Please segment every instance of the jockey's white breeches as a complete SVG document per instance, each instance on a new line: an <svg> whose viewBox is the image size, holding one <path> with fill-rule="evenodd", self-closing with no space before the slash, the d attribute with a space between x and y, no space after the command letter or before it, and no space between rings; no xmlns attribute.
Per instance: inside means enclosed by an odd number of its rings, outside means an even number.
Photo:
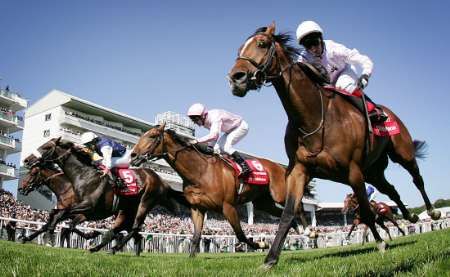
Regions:
<svg viewBox="0 0 450 277"><path fill-rule="evenodd" d="M111 160L111 168L116 167L124 167L129 166L129 164L131 160L131 150L129 149L127 149L124 155L120 157L112 157Z"/></svg>
<svg viewBox="0 0 450 277"><path fill-rule="evenodd" d="M231 131L231 132L223 134L217 142L215 146L213 147L220 147L220 150L230 155L231 155L237 150L232 147L241 140L248 132L248 128L249 130L248 124L243 120L242 120L240 125Z"/></svg>

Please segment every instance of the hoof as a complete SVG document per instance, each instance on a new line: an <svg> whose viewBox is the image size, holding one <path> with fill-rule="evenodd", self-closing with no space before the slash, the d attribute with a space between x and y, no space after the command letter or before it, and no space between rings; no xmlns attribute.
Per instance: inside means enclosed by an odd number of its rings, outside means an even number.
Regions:
<svg viewBox="0 0 450 277"><path fill-rule="evenodd" d="M377 247L380 252L381 253L385 253L385 252L388 247L388 244L387 246L386 242L383 241L379 243L378 242Z"/></svg>
<svg viewBox="0 0 450 277"><path fill-rule="evenodd" d="M441 212L437 210L430 210L432 211L428 211L427 213L433 220L437 220L440 219L441 215Z"/></svg>
<svg viewBox="0 0 450 277"><path fill-rule="evenodd" d="M110 255L115 255L116 254L116 250L112 249L110 249L107 253Z"/></svg>
<svg viewBox="0 0 450 277"><path fill-rule="evenodd" d="M91 253L99 252L98 251L100 250L96 247L92 247L87 250Z"/></svg>
<svg viewBox="0 0 450 277"><path fill-rule="evenodd" d="M409 218L409 220L411 223L415 223L418 222L419 218L417 215L418 214L412 213Z"/></svg>
<svg viewBox="0 0 450 277"><path fill-rule="evenodd" d="M274 264L270 263L266 263L262 264L259 268L259 270L266 272L272 269L272 267L276 264L272 263Z"/></svg>

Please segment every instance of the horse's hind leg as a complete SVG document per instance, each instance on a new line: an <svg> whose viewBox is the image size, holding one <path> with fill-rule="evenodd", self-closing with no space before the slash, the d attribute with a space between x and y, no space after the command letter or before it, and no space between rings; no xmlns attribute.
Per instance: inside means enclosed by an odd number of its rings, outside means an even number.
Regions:
<svg viewBox="0 0 450 277"><path fill-rule="evenodd" d="M251 241L246 237L244 233L240 224L240 220L236 208L230 204L224 201L223 206L223 213L224 217L228 220L234 231L239 241L245 243L254 249L259 249L259 248L258 244Z"/></svg>
<svg viewBox="0 0 450 277"><path fill-rule="evenodd" d="M194 207L191 207L191 216L194 226L194 233L190 249L190 257L193 258L199 252L200 248L199 249L201 235L203 227L205 211L202 209Z"/></svg>
<svg viewBox="0 0 450 277"><path fill-rule="evenodd" d="M389 229L385 226L384 221L384 217L382 216L378 216L377 220L376 221L379 226L386 232L388 236L390 241L392 241L392 238L390 234Z"/></svg>
<svg viewBox="0 0 450 277"><path fill-rule="evenodd" d="M397 191L394 186L387 181L384 175L384 172L381 172L379 175L369 181L368 179L368 182L376 187L381 193L385 194L393 201L397 204L401 212L402 212L403 218L408 220L413 223L417 222L419 217L415 214L411 214L404 204L401 200L399 193Z"/></svg>
<svg viewBox="0 0 450 277"><path fill-rule="evenodd" d="M402 230L398 224L395 219L394 219L392 214L387 215L385 216L387 220L388 220L393 223L394 226L397 227L397 228L402 235L405 236L405 232Z"/></svg>
<svg viewBox="0 0 450 277"><path fill-rule="evenodd" d="M131 216L129 219L125 214L124 211L120 210L115 220L113 227L105 233L102 237L102 241L97 245L90 248L88 249L91 253L99 251L101 249L109 243L115 238L118 233L124 229L124 225L128 222L132 222ZM114 254L114 250L112 250L113 255Z"/></svg>
<svg viewBox="0 0 450 277"><path fill-rule="evenodd" d="M416 153L420 151L421 144L414 142L414 144L411 140L409 144L406 140L396 139L395 137L392 139L393 143L393 149L388 154L392 161L399 163L402 167L406 169L412 177L415 185L420 192L425 203L428 214L432 219L436 220L440 218L440 212L434 209L426 193L424 186L424 182L419 169L416 158Z"/></svg>

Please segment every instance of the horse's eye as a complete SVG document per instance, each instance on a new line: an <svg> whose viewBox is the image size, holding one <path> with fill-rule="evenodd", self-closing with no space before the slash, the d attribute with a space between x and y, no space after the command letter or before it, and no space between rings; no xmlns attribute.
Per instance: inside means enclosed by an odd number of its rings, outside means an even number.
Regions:
<svg viewBox="0 0 450 277"><path fill-rule="evenodd" d="M267 46L266 42L261 40L260 40L256 42L257 47L264 48Z"/></svg>

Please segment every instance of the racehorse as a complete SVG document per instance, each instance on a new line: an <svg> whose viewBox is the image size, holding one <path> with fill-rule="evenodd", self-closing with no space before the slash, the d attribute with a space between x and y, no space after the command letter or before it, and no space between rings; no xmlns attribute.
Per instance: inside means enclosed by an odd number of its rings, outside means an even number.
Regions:
<svg viewBox="0 0 450 277"><path fill-rule="evenodd" d="M54 138L45 143L36 150L34 155L40 155L39 160L44 163L56 163L61 169L76 189L79 201L75 203L65 212L65 216L70 217L74 215L81 214L94 220L105 218L112 215L114 196L113 185L108 176L104 176L97 170L91 166L92 161L90 155L83 150L76 146L71 142L61 140L61 138ZM149 210L158 204L167 208L172 211L176 211L178 207L173 198L167 199L168 192L172 195L170 187L164 183L156 173L151 169L139 168L134 170L139 184L141 188L138 195L134 197L120 197L122 210L118 215L119 220L108 233L104 235L101 243L97 246L91 249L92 252L98 251L123 229L124 225L119 221L124 220L132 220L131 230L125 238L117 245L112 249L113 253L119 249L132 237L139 241L140 236L138 232Z"/></svg>
<svg viewBox="0 0 450 277"><path fill-rule="evenodd" d="M240 183L238 175L230 164L217 155L207 155L199 151L198 146L190 144L182 137L171 130L164 130L165 124L149 129L143 134L132 150L131 157L131 164L137 166L146 160L163 158L183 179L183 189L185 197L191 206L191 214L194 225L194 233L189 256L194 257L198 251L205 213L209 209L223 214L232 227L238 239L255 249L259 248L258 244L248 239L241 228L239 217L236 207L237 205L252 201L256 209L265 211L280 218L282 210L277 207L277 203L284 204L286 192L285 179L285 169L280 165L265 159L257 159L268 172L270 181L269 186L245 185L241 193L239 193ZM305 219L301 218L305 228ZM296 222L291 226L296 227Z"/></svg>
<svg viewBox="0 0 450 277"><path fill-rule="evenodd" d="M390 240L392 240L389 230L384 224L384 221L389 221L393 223L398 229L400 233L404 236L405 232L400 228L398 224L394 218L392 210L386 203L380 202L370 201L370 205L372 210L376 215L376 222L388 235ZM344 206L342 210L343 213L346 213L350 210L355 212L355 217L347 237L349 239L353 231L361 222L358 202L356 198L353 193L349 193L346 197L344 201ZM365 225L363 233L363 244L365 243L368 233L368 227L369 226Z"/></svg>
<svg viewBox="0 0 450 277"><path fill-rule="evenodd" d="M380 250L384 251L386 247L375 227L375 216L371 211L365 190L365 182L371 183L381 192L388 195L399 206L405 219L415 222L419 218L407 210L395 188L385 179L384 171L388 164L388 158L404 167L413 176L413 182L421 193L429 213L433 219L439 219L440 213L432 207L424 188L424 183L415 158L421 156L424 144L413 140L405 126L397 116L386 107L382 108L399 126L399 134L389 137L388 140L372 139L371 153L366 156L367 122L361 112L341 95L327 92L308 77L303 69L295 61L299 53L297 49L288 45L290 38L287 34L275 34L275 22L268 27L260 28L241 46L235 63L228 75L231 90L234 96L244 97L249 90L256 90L269 83L273 85L287 114L288 118L284 141L289 162L287 178L288 193L284 210L276 237L264 263L265 268L270 268L277 262L292 219L299 208L306 184L314 177L340 182L351 186L358 200L362 219L370 228Z"/></svg>
<svg viewBox="0 0 450 277"><path fill-rule="evenodd" d="M57 223L61 221L61 217L64 213L66 209L70 207L75 201L75 192L73 187L69 180L60 171L53 167L51 168L42 168L36 165L37 162L23 178L20 185L19 192L24 195L28 195L32 191L43 185L45 185L56 195L57 201L56 209L53 209L49 214L48 222L45 224L38 230L29 236L25 237L22 237L22 242L31 241L42 233L47 232L52 243L54 242L54 230ZM94 232L87 234L75 228L73 231L86 239L92 239L100 233ZM35 160L34 156L28 156L27 161Z"/></svg>

